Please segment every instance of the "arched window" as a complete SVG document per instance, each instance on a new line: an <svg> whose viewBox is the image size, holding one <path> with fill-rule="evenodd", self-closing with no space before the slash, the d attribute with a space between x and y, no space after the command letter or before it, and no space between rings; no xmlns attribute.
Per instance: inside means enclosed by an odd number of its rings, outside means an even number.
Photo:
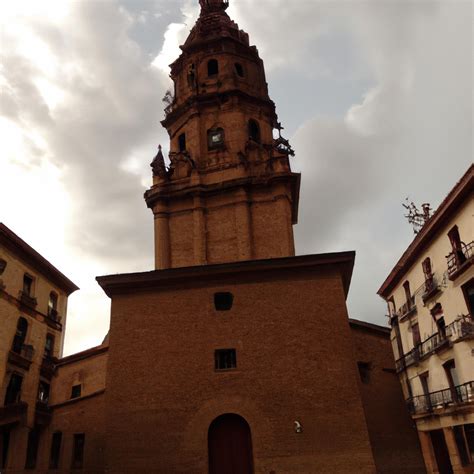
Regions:
<svg viewBox="0 0 474 474"><path fill-rule="evenodd" d="M4 259L0 259L0 275L3 274L4 271L7 265L7 263Z"/></svg>
<svg viewBox="0 0 474 474"><path fill-rule="evenodd" d="M49 295L48 306L48 316L54 319L58 318L57 317L57 312L58 294L53 291L51 291Z"/></svg>
<svg viewBox="0 0 474 474"><path fill-rule="evenodd" d="M179 151L182 152L186 151L186 135L185 133L181 133L183 134L179 135L178 140Z"/></svg>
<svg viewBox="0 0 474 474"><path fill-rule="evenodd" d="M221 128L215 128L208 130L208 149L210 150L222 148L224 145L225 136L224 135L224 130Z"/></svg>
<svg viewBox="0 0 474 474"><path fill-rule="evenodd" d="M248 128L249 138L259 143L260 141L260 128L258 122L252 119L250 119L248 123Z"/></svg>
<svg viewBox="0 0 474 474"><path fill-rule="evenodd" d="M209 60L207 65L208 71L208 76L214 76L218 74L219 70L218 62L216 59L213 59Z"/></svg>
<svg viewBox="0 0 474 474"><path fill-rule="evenodd" d="M17 324L17 329L13 340L12 351L21 354L24 343L25 342L28 329L28 322L24 317L20 317Z"/></svg>
<svg viewBox="0 0 474 474"><path fill-rule="evenodd" d="M235 63L235 70L238 76L240 77L244 77L244 70L242 64L238 63Z"/></svg>

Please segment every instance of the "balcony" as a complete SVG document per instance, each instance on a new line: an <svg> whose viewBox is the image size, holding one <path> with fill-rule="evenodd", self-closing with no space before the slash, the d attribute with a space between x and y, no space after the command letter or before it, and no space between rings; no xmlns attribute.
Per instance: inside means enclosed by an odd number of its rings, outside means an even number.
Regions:
<svg viewBox="0 0 474 474"><path fill-rule="evenodd" d="M58 320L58 311L55 309L51 307L48 307L48 314L47 312L48 317L54 320Z"/></svg>
<svg viewBox="0 0 474 474"><path fill-rule="evenodd" d="M410 366L418 364L419 361L433 353L455 342L474 338L474 321L471 315L460 315L457 319L446 327L444 333L440 332L434 334L416 346L395 362L397 372L400 372Z"/></svg>
<svg viewBox="0 0 474 474"><path fill-rule="evenodd" d="M13 346L8 355L8 363L15 365L28 371L34 355L34 350L33 346L29 345L21 344L16 344L14 342Z"/></svg>
<svg viewBox="0 0 474 474"><path fill-rule="evenodd" d="M40 401L36 401L35 418L35 424L42 426L49 424L51 420L52 416L52 410L46 402Z"/></svg>
<svg viewBox="0 0 474 474"><path fill-rule="evenodd" d="M45 377L46 379L51 380L55 372L56 368L55 359L52 359L54 358L48 356L44 356L42 362L41 366L40 371L41 376Z"/></svg>
<svg viewBox="0 0 474 474"><path fill-rule="evenodd" d="M422 297L423 303L425 303L441 291L440 283L438 277L435 275L431 275L430 277L426 278L425 282L421 290L422 292Z"/></svg>
<svg viewBox="0 0 474 474"><path fill-rule="evenodd" d="M411 316L417 312L417 309L415 301L415 296L411 296L409 300L405 303L398 309L397 314L400 315L400 321L402 321L407 318Z"/></svg>
<svg viewBox="0 0 474 474"><path fill-rule="evenodd" d="M35 309L37 305L37 299L24 291L22 291L21 290L19 299L21 304L26 307L30 309Z"/></svg>
<svg viewBox="0 0 474 474"><path fill-rule="evenodd" d="M446 327L446 331L447 335L451 340L456 341L470 339L474 339L474 321L472 315L468 314L459 316L455 321Z"/></svg>
<svg viewBox="0 0 474 474"><path fill-rule="evenodd" d="M474 259L474 241L469 242L471 243L466 244L462 242L460 248L450 253L447 257L448 272L448 276L450 280L454 280L466 270L472 263Z"/></svg>
<svg viewBox="0 0 474 474"><path fill-rule="evenodd" d="M17 402L0 407L0 426L3 426L15 423L18 423L26 421L27 412L28 408L28 403L24 402L18 400Z"/></svg>
<svg viewBox="0 0 474 474"><path fill-rule="evenodd" d="M474 403L474 380L452 388L448 388L430 393L425 395L416 396L411 398L406 401L408 409L411 415L430 413L447 408L456 407L469 403Z"/></svg>

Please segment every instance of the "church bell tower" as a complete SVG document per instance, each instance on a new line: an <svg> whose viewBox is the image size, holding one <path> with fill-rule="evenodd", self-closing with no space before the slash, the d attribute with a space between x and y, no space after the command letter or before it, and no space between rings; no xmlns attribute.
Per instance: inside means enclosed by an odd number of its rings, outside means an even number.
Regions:
<svg viewBox="0 0 474 474"><path fill-rule="evenodd" d="M294 154L287 140L281 137L281 127L278 122L274 104L269 97L263 62L260 58L256 47L249 44L249 36L225 13L229 2L217 0L200 0L201 8L200 16L185 43L181 46L182 54L171 66L171 75L174 85L174 92L167 95L169 102L163 124L170 136L169 168L166 167L161 147L152 163L153 185L145 194L146 204L153 210L155 222L155 269L161 269L247 260L294 256L293 224L297 223L300 175L291 171L290 158Z"/></svg>

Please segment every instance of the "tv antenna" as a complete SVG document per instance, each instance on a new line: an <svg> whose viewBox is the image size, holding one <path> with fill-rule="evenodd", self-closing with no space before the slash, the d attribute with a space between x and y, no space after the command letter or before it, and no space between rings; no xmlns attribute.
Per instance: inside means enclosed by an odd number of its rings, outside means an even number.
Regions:
<svg viewBox="0 0 474 474"><path fill-rule="evenodd" d="M404 216L412 226L415 234L418 234L419 232L430 218L432 210L429 203L423 203L420 211L418 208L413 202L409 202L408 196L406 199L406 203L402 204L405 209L409 212Z"/></svg>

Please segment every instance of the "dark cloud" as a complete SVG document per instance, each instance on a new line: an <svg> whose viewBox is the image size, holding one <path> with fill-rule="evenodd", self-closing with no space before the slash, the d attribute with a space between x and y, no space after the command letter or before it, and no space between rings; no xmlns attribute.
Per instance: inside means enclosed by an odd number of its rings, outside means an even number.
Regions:
<svg viewBox="0 0 474 474"><path fill-rule="evenodd" d="M293 166L303 174L299 225L295 228L298 254L355 249L358 257L349 301L351 316L382 323L384 306L374 293L414 234L403 218L402 200L408 195L416 201L438 204L472 161L472 4L460 2L305 2L234 0L229 11L257 45L266 65L270 90L297 153ZM69 199L65 238L76 265L84 264L91 283L96 274L152 269L152 214L146 208L141 195L151 182L149 164L159 142L167 146L168 138L158 121L163 117L162 97L170 84L166 72L151 66L152 58L162 50L166 28L171 23L191 23L198 2L111 1L103 2L71 2L71 13L60 23L37 17L16 20L49 47L49 54L31 55L21 47L20 32L6 29L3 80L2 115L22 128L25 156L10 158L29 170L48 162L60 169L60 179ZM91 286L72 298L68 350L76 350L102 338L107 326L107 299ZM186 28L168 29L168 42L181 40ZM48 214L48 209L34 208L35 198L25 190L25 202L33 202L34 212ZM40 78L52 87L48 101L48 90L37 86ZM39 134L46 145L42 146L34 134ZM56 104L48 102L58 93Z"/></svg>

